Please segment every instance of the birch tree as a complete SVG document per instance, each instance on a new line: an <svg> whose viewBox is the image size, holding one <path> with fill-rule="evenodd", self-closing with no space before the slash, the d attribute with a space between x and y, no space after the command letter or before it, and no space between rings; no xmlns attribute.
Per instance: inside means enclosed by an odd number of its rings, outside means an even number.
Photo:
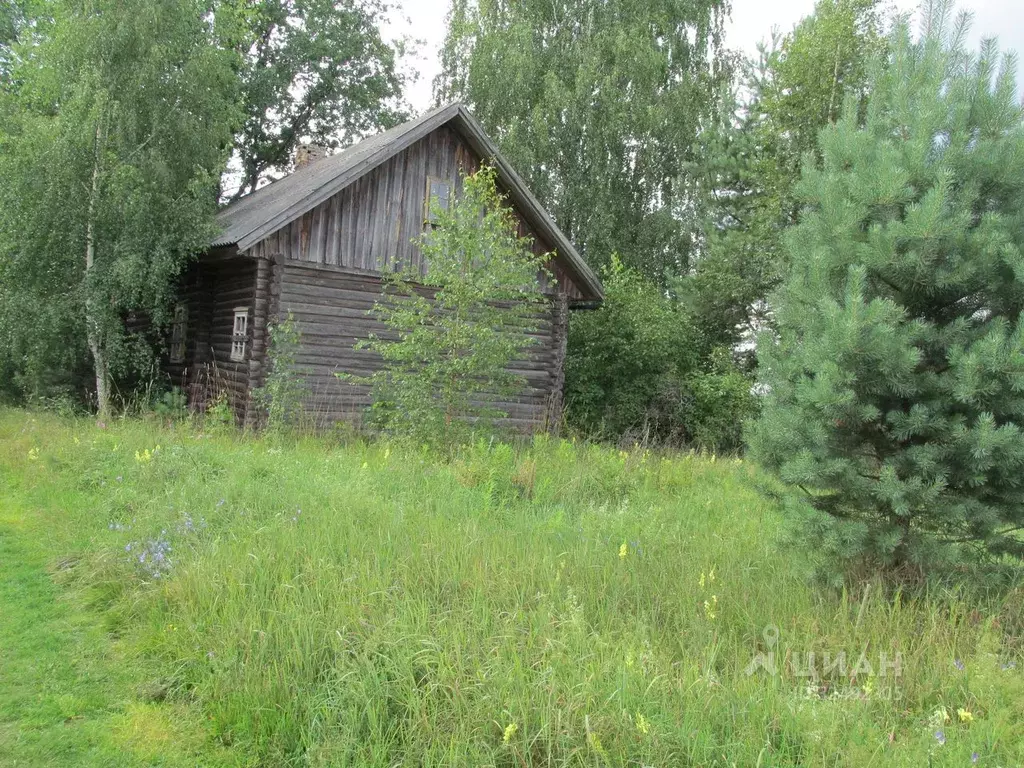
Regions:
<svg viewBox="0 0 1024 768"><path fill-rule="evenodd" d="M696 160L697 136L713 110L717 90L729 76L729 58L723 50L723 24L730 4L724 0L519 0L454 0L447 39L442 55L443 71L435 86L437 100L466 100L508 158L594 268L608 265L613 254L651 279L662 284L667 271L677 275L688 263L694 228L693 196L682 168Z"/></svg>
<svg viewBox="0 0 1024 768"><path fill-rule="evenodd" d="M213 230L217 182L237 123L235 57L218 42L211 6L201 0L57 0L46 5L47 23L34 26L31 38L23 34L14 44L14 88L5 95L0 136L0 322L6 333L0 341L18 369L76 363L87 349L94 373L96 405L102 417L111 411L111 377L130 368L136 351L123 323L128 312L143 311L158 325L165 320L174 280L190 257L207 246Z"/></svg>

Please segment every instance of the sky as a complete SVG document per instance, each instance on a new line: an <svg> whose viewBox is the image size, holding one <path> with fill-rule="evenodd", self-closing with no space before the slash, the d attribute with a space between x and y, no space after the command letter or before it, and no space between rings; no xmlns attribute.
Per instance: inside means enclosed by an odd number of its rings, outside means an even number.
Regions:
<svg viewBox="0 0 1024 768"><path fill-rule="evenodd" d="M431 105L433 80L440 70L438 54L444 39L445 22L450 0L403 0L403 19L395 19L390 31L392 35L410 34L424 43L418 58L411 63L419 79L409 87L406 97L416 112L424 111ZM726 28L726 46L754 54L758 42L769 37L774 26L784 33L790 31L799 20L813 10L814 0L733 0L732 17ZM982 37L998 37L1002 49L1012 49L1024 54L1024 0L967 0L959 6L975 13L971 41L975 47ZM900 11L911 11L918 6L917 0L895 0L894 4ZM1024 87L1024 65L1018 75L1018 84Z"/></svg>

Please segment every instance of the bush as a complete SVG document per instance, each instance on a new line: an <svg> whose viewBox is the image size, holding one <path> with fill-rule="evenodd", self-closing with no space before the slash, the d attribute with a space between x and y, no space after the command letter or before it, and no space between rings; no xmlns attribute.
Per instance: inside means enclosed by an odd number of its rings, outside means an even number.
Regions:
<svg viewBox="0 0 1024 768"><path fill-rule="evenodd" d="M728 349L707 348L697 322L651 282L614 259L604 274L606 299L597 311L575 313L570 322L566 377L567 418L571 426L589 435L614 440L643 440L694 445L714 450L733 450L739 447L743 420L754 408L749 379L736 368Z"/></svg>
<svg viewBox="0 0 1024 768"><path fill-rule="evenodd" d="M447 210L432 200L433 225L420 241L423 257L429 268L424 277L417 268L385 275L384 296L375 304L375 312L391 333L388 338L374 336L359 345L377 351L384 359L384 368L367 377L344 377L372 385L376 423L385 433L423 443L449 446L470 441L474 432L492 430L505 415L500 403L521 391L525 381L508 368L532 344L536 318L548 303L536 279L551 256L533 254L530 239L518 237L518 221L496 188L496 170L486 167L463 179L461 195Z"/></svg>
<svg viewBox="0 0 1024 768"><path fill-rule="evenodd" d="M303 387L297 373L296 362L301 343L301 339L293 315L290 311L285 320L268 327L270 340L267 350L269 368L264 385L254 393L256 401L266 411L266 428L271 431L278 431L297 426L302 413Z"/></svg>

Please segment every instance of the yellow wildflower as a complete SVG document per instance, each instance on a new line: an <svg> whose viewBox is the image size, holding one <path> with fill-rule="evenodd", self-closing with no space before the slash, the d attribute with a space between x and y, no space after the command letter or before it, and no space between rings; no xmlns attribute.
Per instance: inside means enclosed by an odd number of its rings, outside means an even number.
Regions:
<svg viewBox="0 0 1024 768"><path fill-rule="evenodd" d="M969 723L973 722L974 718L973 714L968 710L960 708L957 712L960 722L965 723Z"/></svg>
<svg viewBox="0 0 1024 768"><path fill-rule="evenodd" d="M35 461L39 459L39 449L35 447L28 450L28 457L30 461Z"/></svg>
<svg viewBox="0 0 1024 768"><path fill-rule="evenodd" d="M505 728L503 734L503 744L509 744L510 741L518 731L518 724L514 722L510 722Z"/></svg>
<svg viewBox="0 0 1024 768"><path fill-rule="evenodd" d="M627 558L628 552L628 546L626 541L623 541L619 549L619 558L623 560Z"/></svg>
<svg viewBox="0 0 1024 768"><path fill-rule="evenodd" d="M384 454L384 459L386 460L389 458L390 454L390 448L386 448Z"/></svg>
<svg viewBox="0 0 1024 768"><path fill-rule="evenodd" d="M714 620L716 617L717 601L717 595L712 595L710 600L705 600L703 605L705 614L708 620Z"/></svg>
<svg viewBox="0 0 1024 768"><path fill-rule="evenodd" d="M714 583L715 581L715 569L716 568L712 567L709 573L709 579L710 583Z"/></svg>
<svg viewBox="0 0 1024 768"><path fill-rule="evenodd" d="M135 451L135 457L136 461L140 463L146 463L152 461L152 452L148 449L141 451Z"/></svg>
<svg viewBox="0 0 1024 768"><path fill-rule="evenodd" d="M638 712L637 711L635 721L636 727L639 732L645 735L649 733L650 729L649 721L646 719L642 713Z"/></svg>
<svg viewBox="0 0 1024 768"><path fill-rule="evenodd" d="M364 470L368 468L368 462L364 462L362 465L362 469L364 469Z"/></svg>
<svg viewBox="0 0 1024 768"><path fill-rule="evenodd" d="M705 572L702 571L700 577L699 582L699 586L702 590L705 586L706 582L706 576Z"/></svg>

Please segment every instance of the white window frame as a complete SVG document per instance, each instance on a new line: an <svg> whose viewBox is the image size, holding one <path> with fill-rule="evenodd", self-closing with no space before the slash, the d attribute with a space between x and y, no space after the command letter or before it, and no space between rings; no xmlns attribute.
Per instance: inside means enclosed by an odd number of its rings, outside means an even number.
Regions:
<svg viewBox="0 0 1024 768"><path fill-rule="evenodd" d="M230 354L230 359L237 362L244 361L247 349L249 309L248 307L235 307L234 312L231 353Z"/></svg>
<svg viewBox="0 0 1024 768"><path fill-rule="evenodd" d="M186 353L187 328L188 320L188 306L184 303L180 303L175 306L171 329L170 352L170 362L175 363L181 363L185 361Z"/></svg>

